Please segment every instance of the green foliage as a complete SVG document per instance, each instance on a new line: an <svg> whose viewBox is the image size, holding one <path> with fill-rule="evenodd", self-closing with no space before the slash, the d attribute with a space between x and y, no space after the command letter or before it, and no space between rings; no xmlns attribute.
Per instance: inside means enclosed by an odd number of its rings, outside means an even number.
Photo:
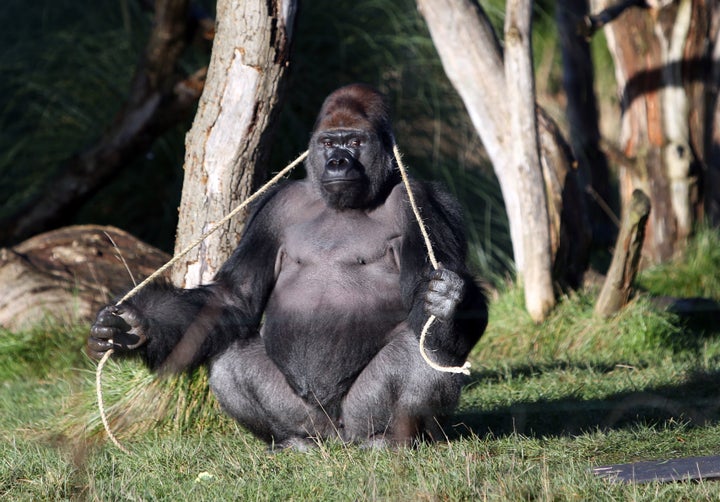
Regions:
<svg viewBox="0 0 720 502"><path fill-rule="evenodd" d="M77 326L70 328L61 328L48 322L44 322L30 329L14 333L0 327L0 381L6 381L18 379L43 377L48 374L80 364L82 357L83 332L86 328L82 326Z"/></svg>
<svg viewBox="0 0 720 502"><path fill-rule="evenodd" d="M592 292L581 291L562 298L544 323L536 325L525 311L523 294L520 288L513 287L503 293L491 304L489 327L483 339L476 349L476 355L481 361L488 357L495 358L499 356L507 360L530 358L542 361L560 360L567 361L597 361L600 354L606 359L631 361L637 360L640 355L649 350L664 352L666 342L680 333L676 317L669 313L657 311L646 297L639 298L609 321L593 315L595 296Z"/></svg>
<svg viewBox="0 0 720 502"><path fill-rule="evenodd" d="M127 96L130 83L149 31L151 14L140 9L140 2L125 0L78 1L74 0L42 0L31 8L20 0L7 0L0 11L0 23L7 28L0 33L0 151L0 215L7 214L42 191L52 180L53 175L65 168L65 162L94 143L111 123ZM183 138L189 124L181 124L178 128L157 141L146 154L117 173L115 181L81 204L75 217L77 223L115 224L166 250L172 250L182 178Z"/></svg>

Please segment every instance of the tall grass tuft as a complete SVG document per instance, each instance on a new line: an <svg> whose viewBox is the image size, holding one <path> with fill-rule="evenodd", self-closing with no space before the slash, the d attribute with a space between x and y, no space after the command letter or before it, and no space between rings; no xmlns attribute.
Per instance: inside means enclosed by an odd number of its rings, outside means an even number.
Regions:
<svg viewBox="0 0 720 502"><path fill-rule="evenodd" d="M105 410L111 430L121 441L129 439L138 434L150 431L184 433L207 430L226 431L235 430L235 425L221 411L209 388L207 371L203 367L191 375L167 375L159 376L151 373L137 360L116 361L111 359L105 366L102 376L102 388ZM82 371L87 375L80 389L67 404L53 428L67 438L84 438L92 442L100 439L105 433L97 405L94 369Z"/></svg>
<svg viewBox="0 0 720 502"><path fill-rule="evenodd" d="M516 286L507 286L491 304L489 326L472 356L480 365L487 359L550 361L551 360L596 361L599 354L611 361L636 361L645 350L666 350L667 341L679 336L680 330L676 315L658 310L647 297L638 297L617 315L609 320L596 317L593 313L595 297L594 292L580 291L563 297L545 322L536 325L525 311L522 290Z"/></svg>

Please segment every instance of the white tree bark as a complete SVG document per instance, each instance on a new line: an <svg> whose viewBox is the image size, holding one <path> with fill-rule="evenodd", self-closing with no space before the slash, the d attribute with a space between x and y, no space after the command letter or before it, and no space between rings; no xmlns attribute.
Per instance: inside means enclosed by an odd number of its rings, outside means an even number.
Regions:
<svg viewBox="0 0 720 502"><path fill-rule="evenodd" d="M505 77L510 118L509 145L516 176L514 185L518 195L520 211L523 216L522 225L522 246L524 250L524 260L522 272L524 282L526 307L533 320L542 321L555 304L551 272L552 265L548 214L544 180L540 162L535 100L535 90L532 59L531 32L532 0L507 0L506 5L505 32Z"/></svg>
<svg viewBox="0 0 720 502"><path fill-rule="evenodd" d="M217 7L217 26L207 80L193 125L186 139L185 173L176 242L176 253L182 250L248 196L264 173L268 149L263 143L275 117L281 83L287 64L296 8L295 0L245 1L219 0ZM210 280L235 247L244 223L240 220L229 223L209 237L173 268L173 282L179 286L189 287Z"/></svg>
<svg viewBox="0 0 720 502"><path fill-rule="evenodd" d="M529 51L529 35L522 35L520 29L514 30L520 40L513 41L514 60L508 67L491 25L481 8L467 0L418 0L417 4L426 21L432 38L448 77L461 97L491 160L502 191L509 222L515 262L520 278L524 281L526 306L534 320L541 321L555 302L552 288L550 238L547 203L541 169L539 165L533 77L530 52L522 55L521 51ZM517 127L526 130L521 137L513 137L512 120L517 120ZM510 97L509 83L513 85L516 96ZM531 143L524 144L524 140L530 136ZM527 219L537 220L526 226ZM526 58L521 65L518 57ZM520 113L525 113L522 123Z"/></svg>
<svg viewBox="0 0 720 502"><path fill-rule="evenodd" d="M524 258L521 229L518 224L521 218L517 192L513 189L513 173L504 167L511 163L510 151L507 142L507 122L508 118L502 50L488 19L477 6L465 0L449 0L442 2L431 0L418 0L417 4L427 23L430 33L446 74L463 101L470 117L494 166L499 181L508 215L515 263L519 271L523 269Z"/></svg>

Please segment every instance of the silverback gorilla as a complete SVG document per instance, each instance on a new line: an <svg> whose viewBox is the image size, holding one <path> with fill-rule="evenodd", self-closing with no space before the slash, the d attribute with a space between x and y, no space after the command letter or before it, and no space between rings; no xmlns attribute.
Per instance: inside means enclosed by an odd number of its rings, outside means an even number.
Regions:
<svg viewBox="0 0 720 502"><path fill-rule="evenodd" d="M324 102L310 140L306 179L280 184L256 203L237 248L209 284L192 289L179 289L163 283L150 285L122 305L102 308L91 330L87 348L91 357L100 358L107 350L139 355L152 370L184 371L208 363L211 387L226 413L275 448L306 448L319 438L338 437L344 441L380 446L412 444L414 440L438 438L439 420L458 404L462 376L435 371L422 360L418 343L422 327L430 313L438 317L426 339L426 350L438 364L461 365L485 329L487 318L486 299L465 268L466 244L458 202L433 185L415 181L411 184L441 267L433 271L392 153L394 140L384 96L370 86L355 84L335 90Z"/></svg>

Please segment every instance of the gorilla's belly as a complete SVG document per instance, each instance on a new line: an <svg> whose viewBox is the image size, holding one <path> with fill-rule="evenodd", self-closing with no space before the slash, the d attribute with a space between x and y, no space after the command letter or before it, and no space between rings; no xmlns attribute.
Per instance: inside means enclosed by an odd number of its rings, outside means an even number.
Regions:
<svg viewBox="0 0 720 502"><path fill-rule="evenodd" d="M334 409L363 369L389 340L389 335L402 320L402 312L378 311L376 316L333 312L308 312L267 316L262 332L267 353L284 374L288 382L297 394L312 404L319 404L329 409Z"/></svg>

